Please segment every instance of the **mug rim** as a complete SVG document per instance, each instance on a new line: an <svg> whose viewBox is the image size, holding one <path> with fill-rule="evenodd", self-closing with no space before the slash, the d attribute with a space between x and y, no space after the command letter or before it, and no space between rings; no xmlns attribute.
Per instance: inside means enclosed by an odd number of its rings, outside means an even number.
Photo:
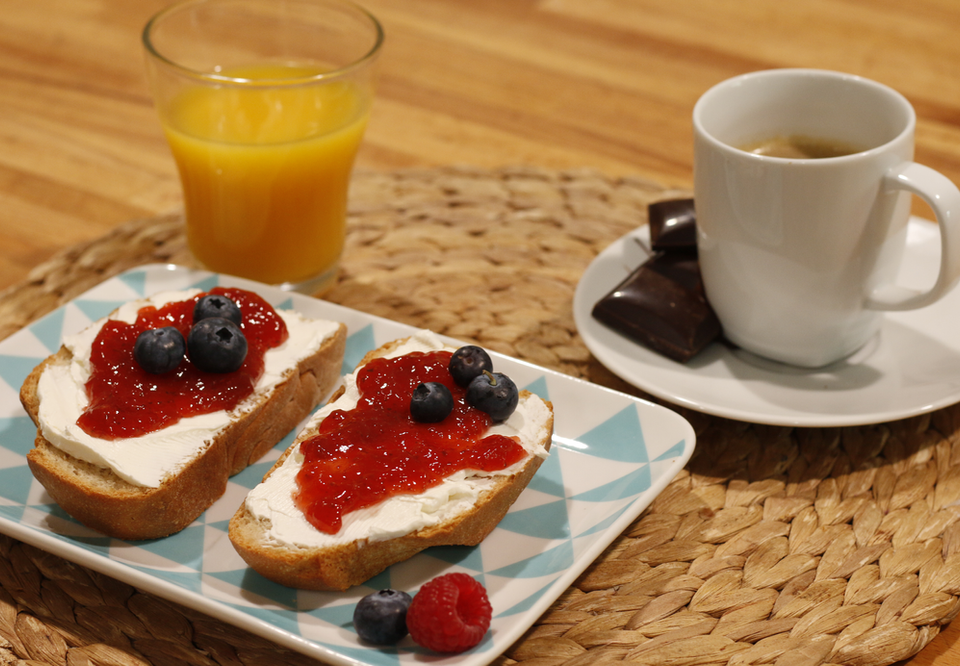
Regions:
<svg viewBox="0 0 960 666"><path fill-rule="evenodd" d="M866 158L876 152L883 151L889 146L902 140L914 131L916 122L916 112L912 105L902 93L887 85L859 75L831 70L811 68L775 68L744 73L724 80L712 86L700 96L694 106L692 117L695 133L715 147L746 158L769 162L773 164L829 164ZM779 78L786 76L803 76L851 82L880 91L898 103L906 113L906 122L903 128L894 136L881 144L849 154L831 157L813 158L778 157L754 153L744 150L719 139L704 127L702 118L706 104L710 103L712 97L729 88L741 85L746 81L767 78Z"/></svg>
<svg viewBox="0 0 960 666"><path fill-rule="evenodd" d="M255 80L248 78L231 76L192 68L181 64L161 53L151 38L152 32L159 22L169 16L184 10L201 5L232 4L239 0L182 0L160 10L147 21L141 33L141 40L147 55L182 75L204 83L245 86L255 83L260 87L265 86L287 87L328 81L346 76L362 68L376 59L384 42L385 34L381 23L369 10L351 0L297 0L311 4L330 4L348 8L360 16L369 21L374 30L373 44L362 56L343 66L318 74L303 76L271 79L259 78ZM260 3L266 6L272 6L274 2L268 1Z"/></svg>

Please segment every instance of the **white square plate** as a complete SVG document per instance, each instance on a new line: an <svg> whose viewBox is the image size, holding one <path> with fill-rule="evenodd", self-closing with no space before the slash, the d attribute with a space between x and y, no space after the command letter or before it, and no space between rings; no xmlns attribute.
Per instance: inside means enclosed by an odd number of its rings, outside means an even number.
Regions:
<svg viewBox="0 0 960 666"><path fill-rule="evenodd" d="M394 648L374 648L360 643L352 627L352 612L357 601L369 592L390 587L414 594L421 584L449 570L469 573L486 586L494 611L491 630L480 644L461 656L430 656L431 662L479 666L489 663L517 640L604 549L625 530L682 468L693 452L695 436L690 424L676 413L655 404L494 353L494 366L512 377L519 386L554 402L555 432L550 456L498 527L480 546L433 548L344 593L320 593L294 590L269 582L245 566L227 538L227 523L246 495L293 439L292 432L259 462L232 478L225 495L183 532L154 541L122 542L85 528L63 512L29 473L24 456L33 445L36 429L19 404L18 393L24 378L43 358L57 350L63 336L77 332L125 302L160 291L196 287L206 290L221 284L256 291L277 308L294 309L310 317L342 321L348 325L348 343L342 371L350 372L366 352L415 329L319 300L240 279L168 265L153 265L134 269L101 284L0 343L0 532L165 598L203 612L308 655L336 664L388 666L421 662L429 653L406 639Z"/></svg>

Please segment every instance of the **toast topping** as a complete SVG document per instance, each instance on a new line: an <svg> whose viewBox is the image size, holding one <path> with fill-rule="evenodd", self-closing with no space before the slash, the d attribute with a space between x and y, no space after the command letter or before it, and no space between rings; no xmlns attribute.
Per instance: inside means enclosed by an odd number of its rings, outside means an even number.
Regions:
<svg viewBox="0 0 960 666"><path fill-rule="evenodd" d="M336 534L340 529L343 514L376 504L395 495L421 493L459 470L472 469L488 472L504 469L523 459L528 452L513 438L498 434L484 436L492 424L491 416L467 404L466 390L453 381L448 367L452 353L448 351L415 352L393 358L377 358L365 365L356 376L360 399L354 409L333 411L321 424L318 434L302 443L299 449L305 460L297 476L296 504L315 528L327 534ZM439 382L448 388L455 402L451 414L441 422L417 422L410 414L411 393L423 382Z"/></svg>
<svg viewBox="0 0 960 666"><path fill-rule="evenodd" d="M232 409L253 393L264 368L264 353L283 343L288 337L286 325L269 304L258 295L241 289L217 287L209 293L227 296L238 304L243 314L242 330L248 345L247 355L239 369L228 373L207 372L199 369L188 350L183 361L173 371L162 374L149 373L135 360L133 350L138 336L145 330L174 326L186 339L194 323L194 310L203 293L189 299L167 303L161 307L147 306L140 309L135 323L116 320L106 322L94 340L90 355L91 373L85 385L89 403L77 421L78 426L89 435L107 440L140 436L160 429L185 417Z"/></svg>

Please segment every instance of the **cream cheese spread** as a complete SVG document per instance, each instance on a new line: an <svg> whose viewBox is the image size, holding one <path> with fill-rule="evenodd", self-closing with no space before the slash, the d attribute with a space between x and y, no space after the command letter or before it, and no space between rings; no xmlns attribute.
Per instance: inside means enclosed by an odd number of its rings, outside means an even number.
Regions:
<svg viewBox="0 0 960 666"><path fill-rule="evenodd" d="M549 408L539 396L529 395L521 399L516 411L504 422L494 425L488 432L517 437L529 456L514 465L500 471L490 473L473 470L463 470L447 478L439 485L420 494L396 496L372 506L342 516L342 527L336 535L329 535L314 528L295 504L296 477L304 461L297 442L284 461L268 478L249 493L246 500L246 508L253 516L270 525L266 530L268 541L285 546L319 548L354 542L374 542L396 538L420 529L443 522L472 508L481 492L494 484L497 476L514 474L534 455L546 458L549 452L539 443L547 437L551 413ZM304 428L309 429L335 410L349 410L357 404L359 397L355 373L344 377L344 393L334 402L317 411ZM385 355L390 358L416 351L455 350L445 345L433 332L419 331L403 344Z"/></svg>
<svg viewBox="0 0 960 666"><path fill-rule="evenodd" d="M284 380L300 360L314 354L328 337L337 333L338 323L308 319L293 311L278 311L288 329L289 337L283 344L267 351L264 357L265 368L252 395L234 409L184 418L167 427L139 437L105 440L88 435L75 423L88 403L85 384L91 373L90 356L93 341L107 319L99 320L78 334L64 338L63 344L72 354L71 363L47 366L38 383L40 428L44 438L69 455L112 471L132 485L157 488L167 476L176 472L207 449L216 436L239 415L253 407L265 392ZM200 290L162 292L150 297L125 304L108 318L133 323L140 308L149 305L161 307L167 303L189 299Z"/></svg>

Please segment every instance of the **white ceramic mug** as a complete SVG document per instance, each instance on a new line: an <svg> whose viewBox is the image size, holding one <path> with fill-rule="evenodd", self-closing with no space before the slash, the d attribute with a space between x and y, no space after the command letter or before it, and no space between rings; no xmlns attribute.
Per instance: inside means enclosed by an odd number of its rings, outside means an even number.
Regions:
<svg viewBox="0 0 960 666"><path fill-rule="evenodd" d="M755 72L725 81L705 92L694 108L695 159L694 180L700 262L706 294L731 342L756 354L793 365L818 368L844 358L859 349L879 330L883 311L914 309L933 303L955 286L960 274L960 190L940 173L913 162L915 113L906 98L888 87L856 76L822 70L784 69ZM912 192L927 202L936 216L942 236L941 266L937 283L923 293L894 285L905 244ZM756 155L743 147L775 137L809 137L857 145L858 152L836 157L801 159Z"/></svg>

